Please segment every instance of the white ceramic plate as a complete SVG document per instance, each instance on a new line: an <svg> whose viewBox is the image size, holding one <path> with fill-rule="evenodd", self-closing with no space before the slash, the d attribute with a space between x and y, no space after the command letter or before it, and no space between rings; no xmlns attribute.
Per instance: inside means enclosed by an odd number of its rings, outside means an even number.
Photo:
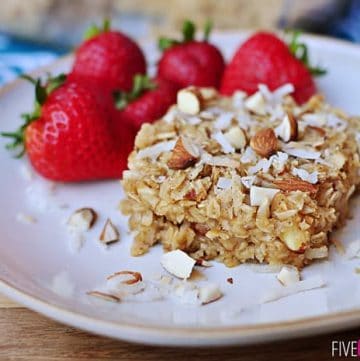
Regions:
<svg viewBox="0 0 360 361"><path fill-rule="evenodd" d="M174 345L218 345L241 344L313 334L360 325L360 299L359 276L353 270L358 264L357 260L348 260L332 252L329 261L313 264L304 270L303 275L305 279L314 275L321 275L326 282L326 287L294 295L275 302L259 305L257 301L262 293L276 286L275 274L256 274L251 267L244 265L227 270L221 263L204 271L208 279L219 284L225 295L220 301L201 307L183 305L173 301L109 303L96 300L84 294L103 282L104 278L115 271L127 269L136 270L148 277L162 271L159 261L162 251L160 247L153 248L150 253L142 257L134 258L129 255L132 237L126 233L126 221L116 209L123 192L117 181L85 184L59 184L55 186L35 176L32 180L27 179L27 160L14 160L3 148L6 140L0 139L0 160L2 167L0 182L1 196L0 223L1 232L0 247L0 291L26 306L62 322L93 332L125 340L151 344ZM360 113L358 90L360 82L360 48L347 43L324 38L306 36L305 40L309 44L313 58L329 70L329 74L319 80L318 86L331 103L343 108L350 113ZM33 88L25 81L17 81L2 89L0 98L1 120L1 130L13 130L19 123L19 114L31 108L33 97ZM94 230L89 233L82 249L77 253L70 252L68 244L69 237L64 222L72 211L83 206L90 206L97 210L100 217ZM122 241L106 250L99 246L97 238L104 220L109 216L121 228ZM336 237L346 244L358 237L358 225L360 221L360 209L354 200L354 217ZM244 35L224 32L213 37L228 57L232 54ZM49 70L55 73L68 69L72 59L66 58L52 65ZM19 213L30 214L38 220L36 224L23 224L16 219ZM147 43L145 47L151 62L156 59L155 44ZM234 279L233 286L226 282L228 276ZM70 208L63 208L66 203Z"/></svg>

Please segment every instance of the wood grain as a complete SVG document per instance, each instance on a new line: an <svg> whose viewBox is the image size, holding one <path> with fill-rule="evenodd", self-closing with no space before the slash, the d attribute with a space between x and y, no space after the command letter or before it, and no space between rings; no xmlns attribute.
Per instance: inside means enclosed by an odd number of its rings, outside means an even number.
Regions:
<svg viewBox="0 0 360 361"><path fill-rule="evenodd" d="M245 347L209 348L204 349L197 348L187 349L160 347L153 347L126 343L107 338L89 334L61 324L46 318L32 311L25 309L4 297L0 297L0 360L21 360L25 361L40 360L46 361L59 360L108 360L127 361L144 360L155 361L167 360L176 361L185 360L228 361L243 361L247 360L256 361L287 361L314 360L319 361L331 359L331 340L357 340L360 335L360 329L329 335Z"/></svg>

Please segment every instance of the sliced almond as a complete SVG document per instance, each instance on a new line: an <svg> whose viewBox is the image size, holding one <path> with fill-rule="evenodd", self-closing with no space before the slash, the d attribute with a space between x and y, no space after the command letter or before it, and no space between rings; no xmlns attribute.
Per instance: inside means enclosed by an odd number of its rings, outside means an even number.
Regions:
<svg viewBox="0 0 360 361"><path fill-rule="evenodd" d="M280 238L291 251L293 251L301 253L305 252L307 246L310 239L308 232L304 231L303 231L299 228L295 226L293 226L286 229L280 233Z"/></svg>
<svg viewBox="0 0 360 361"><path fill-rule="evenodd" d="M199 89L195 87L189 87L179 91L177 94L177 105L180 111L184 113L192 115L196 115L200 113L202 106L203 100L202 95Z"/></svg>
<svg viewBox="0 0 360 361"><path fill-rule="evenodd" d="M132 271L119 271L107 277L107 280L118 278L120 282L124 284L131 285L136 283L142 281L142 277L141 273Z"/></svg>
<svg viewBox="0 0 360 361"><path fill-rule="evenodd" d="M213 266L212 263L209 262L203 259L196 259L196 264L197 266L206 267L211 267Z"/></svg>
<svg viewBox="0 0 360 361"><path fill-rule="evenodd" d="M278 143L277 138L273 129L271 128L267 128L259 131L251 138L250 143L251 148L259 155L265 157L269 157L277 151L278 147Z"/></svg>
<svg viewBox="0 0 360 361"><path fill-rule="evenodd" d="M79 231L86 231L90 229L94 224L97 218L97 215L95 211L91 208L83 208L76 210L69 218L67 224L70 228Z"/></svg>
<svg viewBox="0 0 360 361"><path fill-rule="evenodd" d="M223 134L225 137L231 145L237 150L241 150L245 148L247 144L247 141L245 133L240 127L233 127Z"/></svg>
<svg viewBox="0 0 360 361"><path fill-rule="evenodd" d="M261 92L257 92L247 98L244 103L246 109L256 114L261 115L266 115L266 102Z"/></svg>
<svg viewBox="0 0 360 361"><path fill-rule="evenodd" d="M296 283L300 281L300 274L297 268L295 267L287 266L283 266L277 276L277 278L282 285L287 286Z"/></svg>
<svg viewBox="0 0 360 361"><path fill-rule="evenodd" d="M275 180L274 179L273 184L282 191L286 192L297 191L308 192L312 194L316 194L318 191L318 187L316 184L312 184L306 181L293 177L289 177L288 179L280 180Z"/></svg>
<svg viewBox="0 0 360 361"><path fill-rule="evenodd" d="M179 137L172 152L171 157L167 163L170 169L184 169L190 167L196 163L200 156L199 149L187 138L183 137Z"/></svg>
<svg viewBox="0 0 360 361"><path fill-rule="evenodd" d="M199 88L199 89L202 99L206 101L210 101L216 99L218 96L218 92L215 88L211 87L201 87L203 88Z"/></svg>
<svg viewBox="0 0 360 361"><path fill-rule="evenodd" d="M306 130L308 130L312 131L317 132L319 136L324 137L326 136L326 131L324 129L317 126L308 125L306 128Z"/></svg>
<svg viewBox="0 0 360 361"><path fill-rule="evenodd" d="M115 302L117 303L121 301L120 298L110 294L98 291L91 291L87 292L87 296L88 295L99 298L106 301Z"/></svg>
<svg viewBox="0 0 360 361"><path fill-rule="evenodd" d="M162 257L161 262L162 265L166 271L175 276L182 279L186 279L190 277L191 274L196 261L184 252L180 250L175 250L164 254Z"/></svg>
<svg viewBox="0 0 360 361"><path fill-rule="evenodd" d="M99 238L102 243L107 244L113 243L119 241L120 239L120 235L118 230L114 225L110 219L108 218L104 226Z"/></svg>
<svg viewBox="0 0 360 361"><path fill-rule="evenodd" d="M285 142L287 142L297 140L298 134L298 124L296 118L289 112L287 112L279 126L275 129L275 134Z"/></svg>
<svg viewBox="0 0 360 361"><path fill-rule="evenodd" d="M214 284L209 284L207 285L199 288L199 292L198 296L201 303L203 304L207 304L211 302L213 302L221 298L223 294L222 293L218 286Z"/></svg>
<svg viewBox="0 0 360 361"><path fill-rule="evenodd" d="M253 206L261 206L268 199L270 203L274 197L279 191L279 189L269 188L260 187L256 186L251 186L250 189L250 205Z"/></svg>

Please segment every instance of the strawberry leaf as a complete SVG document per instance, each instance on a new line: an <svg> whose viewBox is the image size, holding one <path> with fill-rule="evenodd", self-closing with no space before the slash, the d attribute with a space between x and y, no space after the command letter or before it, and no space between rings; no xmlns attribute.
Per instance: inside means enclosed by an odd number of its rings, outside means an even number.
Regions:
<svg viewBox="0 0 360 361"><path fill-rule="evenodd" d="M196 27L194 23L189 20L185 20L182 27L182 39L180 40L164 37L160 37L158 42L158 46L161 51L164 51L176 45L183 44L187 42L195 40ZM204 40L206 43L209 39L213 24L209 19L205 24L204 29Z"/></svg>
<svg viewBox="0 0 360 361"><path fill-rule="evenodd" d="M88 40L102 33L110 31L111 27L111 23L110 19L104 19L103 22L102 26L100 27L95 24L90 25L88 29L85 31L84 35L84 39L87 40Z"/></svg>
<svg viewBox="0 0 360 361"><path fill-rule="evenodd" d="M302 62L313 76L321 76L326 74L327 70L319 66L311 66L309 58L307 45L299 41L299 38L302 32L298 30L289 30L285 32L290 33L290 41L288 42L288 46L290 51L293 56Z"/></svg>
<svg viewBox="0 0 360 361"><path fill-rule="evenodd" d="M207 42L209 41L210 34L212 30L213 26L213 22L209 19L208 19L205 24L204 29L204 41Z"/></svg>
<svg viewBox="0 0 360 361"><path fill-rule="evenodd" d="M144 92L148 90L152 90L156 88L156 84L146 75L136 74L133 80L133 89L129 92L119 91L115 91L113 94L116 109L120 110L124 109L127 105L141 96Z"/></svg>
<svg viewBox="0 0 360 361"><path fill-rule="evenodd" d="M188 20L185 20L183 24L182 30L183 40L184 43L190 41L194 40L194 36L196 31L196 27L195 27L194 23Z"/></svg>
<svg viewBox="0 0 360 361"><path fill-rule="evenodd" d="M44 85L40 79L35 79L28 75L23 75L19 76L35 85L35 95L34 110L30 113L21 114L21 118L23 119L23 122L18 129L13 132L1 132L0 135L7 138L10 138L13 142L6 144L6 148L10 150L14 150L19 149L19 152L14 157L19 158L23 156L25 152L24 141L25 143L25 131L28 125L40 118L41 114L41 107L45 102L47 98L53 91L59 87L65 82L66 78L66 74L61 74L55 77L51 77L49 74Z"/></svg>

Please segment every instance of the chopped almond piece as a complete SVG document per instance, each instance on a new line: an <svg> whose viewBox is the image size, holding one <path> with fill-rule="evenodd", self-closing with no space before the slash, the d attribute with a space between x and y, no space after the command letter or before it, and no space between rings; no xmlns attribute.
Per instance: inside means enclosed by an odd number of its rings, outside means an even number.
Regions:
<svg viewBox="0 0 360 361"><path fill-rule="evenodd" d="M251 148L259 155L267 158L268 157L276 152L278 148L278 141L274 131L272 128L267 128L259 131L251 138L250 143Z"/></svg>
<svg viewBox="0 0 360 361"><path fill-rule="evenodd" d="M195 87L189 87L179 91L177 94L177 105L180 111L187 114L193 115L197 115L201 111L203 100L202 95L199 89Z"/></svg>
<svg viewBox="0 0 360 361"><path fill-rule="evenodd" d="M119 241L120 237L119 231L118 230L114 225L109 218L108 218L100 235L100 241L105 244L109 244L114 242Z"/></svg>
<svg viewBox="0 0 360 361"><path fill-rule="evenodd" d="M117 303L121 301L119 297L106 293L98 291L91 291L87 292L87 295L93 296L104 300L106 301L115 302Z"/></svg>
<svg viewBox="0 0 360 361"><path fill-rule="evenodd" d="M285 142L293 141L297 139L298 135L298 124L296 118L291 113L287 112L287 113L280 124L275 130L276 135L279 137Z"/></svg>
<svg viewBox="0 0 360 361"><path fill-rule="evenodd" d="M107 277L107 280L113 279L113 278L121 276L124 276L124 280L121 281L121 283L129 285L142 281L142 277L141 273L132 271L119 271Z"/></svg>
<svg viewBox="0 0 360 361"><path fill-rule="evenodd" d="M312 184L306 181L304 181L298 178L293 177L289 177L291 178L280 180L274 180L273 183L276 187L285 192L298 191L308 192L312 194L316 194L318 190L318 186L316 184Z"/></svg>
<svg viewBox="0 0 360 361"><path fill-rule="evenodd" d="M72 214L68 220L67 225L72 229L80 231L86 231L90 229L94 224L97 218L97 215L95 211L91 208L82 208L77 210Z"/></svg>
<svg viewBox="0 0 360 361"><path fill-rule="evenodd" d="M196 146L191 143L191 141L184 137L179 137L172 152L171 157L167 164L168 164L169 168L174 169L184 169L189 167L195 164L199 158L200 154Z"/></svg>

